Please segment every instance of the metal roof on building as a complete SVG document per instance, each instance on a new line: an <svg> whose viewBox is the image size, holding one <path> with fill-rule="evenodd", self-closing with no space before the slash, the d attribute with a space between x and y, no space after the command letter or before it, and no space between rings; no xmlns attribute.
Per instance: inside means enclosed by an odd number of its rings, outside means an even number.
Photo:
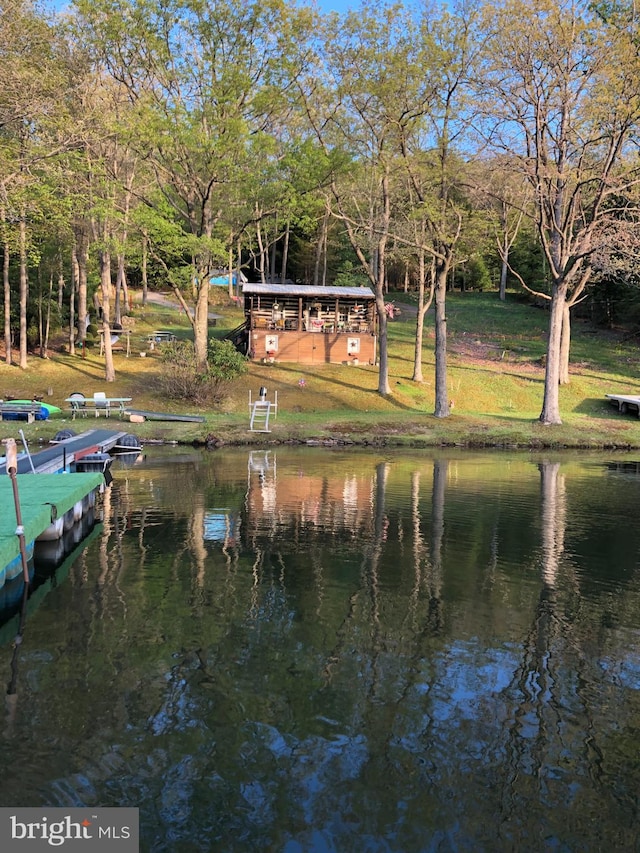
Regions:
<svg viewBox="0 0 640 853"><path fill-rule="evenodd" d="M345 287L335 286L315 287L307 285L248 283L244 283L242 287L244 295L296 296L317 298L322 297L346 297L367 300L375 299L375 295L369 287Z"/></svg>

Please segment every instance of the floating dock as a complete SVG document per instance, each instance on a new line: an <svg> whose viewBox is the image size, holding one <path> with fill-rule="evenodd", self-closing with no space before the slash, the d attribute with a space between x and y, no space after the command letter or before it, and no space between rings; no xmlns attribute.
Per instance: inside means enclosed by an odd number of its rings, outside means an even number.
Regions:
<svg viewBox="0 0 640 853"><path fill-rule="evenodd" d="M109 450L117 448L128 433L98 428L64 438L33 454L26 452L18 457L16 482L28 561L34 552L34 542L57 542L93 508L97 492L104 488L107 475L105 462L99 457L106 456ZM22 571L22 558L17 528L12 478L8 476L5 457L0 457L0 571L0 589ZM75 471L81 468L83 461L88 462L83 472Z"/></svg>
<svg viewBox="0 0 640 853"><path fill-rule="evenodd" d="M28 546L42 538L58 539L94 505L96 492L104 486L104 477L102 473L17 475L16 480L25 540ZM20 545L16 530L17 526L12 480L7 476L0 479L0 505L4 509L0 515L0 588L12 575L12 567L17 566L21 572Z"/></svg>
<svg viewBox="0 0 640 853"><path fill-rule="evenodd" d="M70 466L88 454L105 453L117 446L127 433L120 431L116 431L98 428L86 431L79 435L59 441L45 449L32 453L30 458L26 455L21 455L18 460L18 474L36 473L40 474L49 473L57 473L68 471ZM4 458L0 462L0 478L7 473Z"/></svg>

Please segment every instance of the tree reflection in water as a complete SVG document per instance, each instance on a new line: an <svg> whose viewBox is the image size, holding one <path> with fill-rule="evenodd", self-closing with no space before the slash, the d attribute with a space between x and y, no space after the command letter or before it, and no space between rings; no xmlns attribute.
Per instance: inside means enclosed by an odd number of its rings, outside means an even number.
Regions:
<svg viewBox="0 0 640 853"><path fill-rule="evenodd" d="M469 454L355 453L281 449L267 452L149 453L142 464L118 472L105 500L103 532L27 623L17 670L15 655L5 654L5 683L12 683L12 725L5 728L6 761L0 787L2 805L136 805L141 811L144 850L242 850L633 849L637 768L640 670L637 666L640 587L635 559L639 544L634 515L640 481L591 459Z"/></svg>

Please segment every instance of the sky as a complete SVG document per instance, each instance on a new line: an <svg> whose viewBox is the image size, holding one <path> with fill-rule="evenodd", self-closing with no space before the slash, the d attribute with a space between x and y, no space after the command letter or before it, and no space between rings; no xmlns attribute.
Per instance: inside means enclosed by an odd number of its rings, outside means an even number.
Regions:
<svg viewBox="0 0 640 853"><path fill-rule="evenodd" d="M335 11L342 14L358 6L360 4L355 0L316 0L318 7L322 12L327 13Z"/></svg>

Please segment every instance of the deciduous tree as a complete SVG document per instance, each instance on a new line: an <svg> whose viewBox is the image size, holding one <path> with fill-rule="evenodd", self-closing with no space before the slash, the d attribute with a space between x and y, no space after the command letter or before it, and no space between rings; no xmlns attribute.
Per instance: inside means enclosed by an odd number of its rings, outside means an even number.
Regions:
<svg viewBox="0 0 640 853"><path fill-rule="evenodd" d="M378 392L383 395L390 394L385 301L388 245L393 231L392 214L399 176L403 140L418 134L433 97L433 88L425 61L426 54L419 29L411 11L399 4L384 6L365 2L356 12L331 20L323 41L322 51L313 70L316 79L306 81L305 97L308 117L327 158L338 164L331 187L333 199L332 212L344 225L351 244L375 292L379 335L379 369Z"/></svg>
<svg viewBox="0 0 640 853"><path fill-rule="evenodd" d="M592 277L592 259L610 218L615 215L615 205L610 202L638 179L637 159L624 157L640 116L638 55L629 33L603 24L590 4L573 0L509 0L495 7L487 6L488 54L489 69L480 93L491 114L490 141L502 152L511 154L510 161L533 190L536 226L549 273L551 289L549 330L543 405L540 420L546 424L561 424L559 386L563 378L563 352L568 353L570 308L580 299Z"/></svg>
<svg viewBox="0 0 640 853"><path fill-rule="evenodd" d="M216 232L228 200L250 164L249 153L277 121L281 92L286 89L297 52L294 48L300 32L298 21L309 14L287 6L282 0L243 2L228 0L205 5L197 0L90 0L79 0L83 27L99 61L127 90L139 113L133 140L155 177L155 191L145 194L144 202L154 209L157 220L166 219L159 232L173 232L173 249L180 234L183 265L191 273L170 280L191 321L198 364L206 365L207 349L209 280L213 270L227 261L227 248ZM160 257L165 248L156 240L153 252Z"/></svg>

